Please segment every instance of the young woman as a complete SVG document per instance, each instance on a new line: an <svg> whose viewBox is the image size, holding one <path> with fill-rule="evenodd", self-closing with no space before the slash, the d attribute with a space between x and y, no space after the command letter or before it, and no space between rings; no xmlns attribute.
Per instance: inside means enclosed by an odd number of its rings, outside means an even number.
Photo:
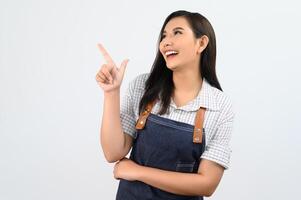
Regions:
<svg viewBox="0 0 301 200"><path fill-rule="evenodd" d="M229 145L231 134L234 114L229 97L223 92L217 78L215 70L216 56L216 44L214 31L208 20L200 14L181 10L172 13L167 17L160 32L158 44L158 51L150 73L140 74L130 82L120 108L120 87L128 60L124 60L118 69L116 65L103 46L99 44L100 49L107 63L103 64L96 76L97 83L104 91L104 107L101 130L101 144L106 160L111 163L118 161L114 168L114 177L120 180L116 199L121 200L166 199L203 199L203 196L209 197L214 193L222 177L224 170L229 168L231 150ZM125 157L132 147L130 158Z"/></svg>

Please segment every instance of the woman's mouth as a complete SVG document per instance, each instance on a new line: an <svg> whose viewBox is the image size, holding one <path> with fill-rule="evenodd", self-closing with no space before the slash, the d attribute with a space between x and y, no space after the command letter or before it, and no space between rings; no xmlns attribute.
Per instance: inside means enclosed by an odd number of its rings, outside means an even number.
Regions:
<svg viewBox="0 0 301 200"><path fill-rule="evenodd" d="M167 59L175 58L174 57L178 54L174 54L167 56Z"/></svg>
<svg viewBox="0 0 301 200"><path fill-rule="evenodd" d="M169 58L173 58L179 53L177 51L167 51L166 53L165 51L166 58L171 59Z"/></svg>

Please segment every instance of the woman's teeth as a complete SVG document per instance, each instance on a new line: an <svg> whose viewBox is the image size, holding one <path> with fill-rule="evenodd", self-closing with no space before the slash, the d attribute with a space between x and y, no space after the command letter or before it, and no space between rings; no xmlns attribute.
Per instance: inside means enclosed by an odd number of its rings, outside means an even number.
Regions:
<svg viewBox="0 0 301 200"><path fill-rule="evenodd" d="M179 53L175 51L168 51L164 53L166 54L164 55L168 56L171 55L175 55Z"/></svg>

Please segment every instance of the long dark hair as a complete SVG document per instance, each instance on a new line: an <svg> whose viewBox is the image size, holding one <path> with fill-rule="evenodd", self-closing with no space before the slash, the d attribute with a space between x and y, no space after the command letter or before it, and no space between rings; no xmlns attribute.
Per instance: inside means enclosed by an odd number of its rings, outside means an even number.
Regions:
<svg viewBox="0 0 301 200"><path fill-rule="evenodd" d="M166 63L159 49L159 46L162 39L162 35L165 27L168 22L173 18L178 17L184 17L188 22L194 34L195 38L199 38L204 35L205 35L209 38L209 42L207 46L201 54L200 58L200 62L199 69L201 78L205 78L209 84L218 89L222 91L222 89L217 78L216 73L215 67L216 63L216 43L215 34L213 29L209 21L205 17L198 13L192 13L184 10L180 10L172 13L166 18L162 27L160 31L157 47L157 51L155 59L150 73L148 78L145 83L145 90L139 104L139 113L145 109L146 105L150 102L154 101L155 99L160 98L161 102L161 108L159 112L160 115L164 114L169 106L174 88L174 85L172 77L172 71L166 65Z"/></svg>

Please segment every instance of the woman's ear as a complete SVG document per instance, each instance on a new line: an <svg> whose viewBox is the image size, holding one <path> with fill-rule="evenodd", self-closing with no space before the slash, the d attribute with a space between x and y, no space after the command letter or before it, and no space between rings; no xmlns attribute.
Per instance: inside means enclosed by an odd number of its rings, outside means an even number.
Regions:
<svg viewBox="0 0 301 200"><path fill-rule="evenodd" d="M198 38L198 48L197 52L199 53L203 53L202 52L207 46L209 42L209 38L205 35L204 35L200 38Z"/></svg>

